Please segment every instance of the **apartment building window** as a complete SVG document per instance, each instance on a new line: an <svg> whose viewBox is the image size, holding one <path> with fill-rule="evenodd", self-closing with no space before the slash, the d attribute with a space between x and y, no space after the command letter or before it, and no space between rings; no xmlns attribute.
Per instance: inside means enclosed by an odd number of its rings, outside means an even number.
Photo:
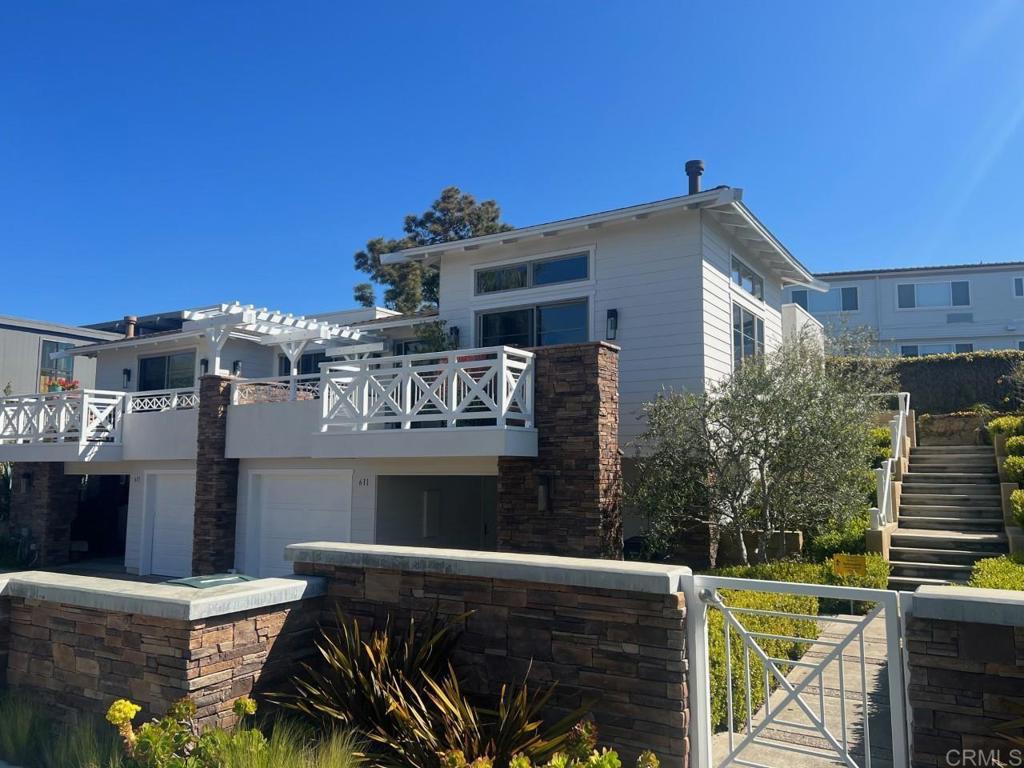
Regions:
<svg viewBox="0 0 1024 768"><path fill-rule="evenodd" d="M746 359L764 353L764 324L763 320L737 304L733 304L733 330L734 364L735 368L739 368Z"/></svg>
<svg viewBox="0 0 1024 768"><path fill-rule="evenodd" d="M55 360L51 359L51 355L73 348L74 344L49 340L42 340L40 347L39 380L39 392L45 392L61 378L73 379L73 359L69 357L60 358Z"/></svg>
<svg viewBox="0 0 1024 768"><path fill-rule="evenodd" d="M480 313L478 317L478 334L479 344L484 347L505 345L519 347L544 346L558 344L587 342L589 338L588 300L579 300L546 304Z"/></svg>
<svg viewBox="0 0 1024 768"><path fill-rule="evenodd" d="M1014 280L1014 296L1019 297L1024 297L1024 277L1015 277Z"/></svg>
<svg viewBox="0 0 1024 768"><path fill-rule="evenodd" d="M538 259L530 261L477 270L475 274L476 294L482 294L586 280L589 276L589 254L585 252L562 256Z"/></svg>
<svg viewBox="0 0 1024 768"><path fill-rule="evenodd" d="M960 353L969 353L974 351L974 343L938 343L936 344L917 344L901 345L900 350L901 356L908 357L915 357L941 354Z"/></svg>
<svg viewBox="0 0 1024 768"><path fill-rule="evenodd" d="M194 387L195 365L195 350L159 356L139 358L138 391L147 391Z"/></svg>
<svg viewBox="0 0 1024 768"><path fill-rule="evenodd" d="M914 283L897 284L897 306L901 309L957 307L970 305L970 285L968 281L950 281L946 282Z"/></svg>
<svg viewBox="0 0 1024 768"><path fill-rule="evenodd" d="M731 280L733 283L760 300L764 300L764 282L762 277L735 256L732 256L731 263Z"/></svg>
<svg viewBox="0 0 1024 768"><path fill-rule="evenodd" d="M844 287L835 287L826 292L812 292L806 289L794 289L791 294L793 303L812 313L841 312L853 312L859 310L859 290L857 286L848 286Z"/></svg>
<svg viewBox="0 0 1024 768"><path fill-rule="evenodd" d="M327 361L327 355L325 351L317 351L303 354L300 358L297 366L299 375L307 375L319 373L320 369L319 364ZM289 376L291 372L290 364L287 357L283 355L278 355L278 376Z"/></svg>

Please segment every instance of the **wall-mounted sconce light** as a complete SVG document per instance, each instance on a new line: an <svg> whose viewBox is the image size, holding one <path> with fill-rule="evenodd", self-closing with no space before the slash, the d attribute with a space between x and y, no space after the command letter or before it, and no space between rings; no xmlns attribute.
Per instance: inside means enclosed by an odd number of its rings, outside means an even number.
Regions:
<svg viewBox="0 0 1024 768"><path fill-rule="evenodd" d="M547 476L538 477L537 496L537 505L538 511L544 512L549 510L550 506L551 486L551 478Z"/></svg>
<svg viewBox="0 0 1024 768"><path fill-rule="evenodd" d="M209 360L206 358L202 358L200 361L200 375L207 375L209 372Z"/></svg>
<svg viewBox="0 0 1024 768"><path fill-rule="evenodd" d="M241 360L234 360L232 364L232 375L236 376L240 376L241 372Z"/></svg>
<svg viewBox="0 0 1024 768"><path fill-rule="evenodd" d="M451 344L454 349L459 349L460 334L460 330L458 326L451 326L448 330L449 339Z"/></svg>
<svg viewBox="0 0 1024 768"><path fill-rule="evenodd" d="M130 384L132 371L130 368L123 368L122 371L122 389L127 390Z"/></svg>
<svg viewBox="0 0 1024 768"><path fill-rule="evenodd" d="M31 472L26 472L20 475L20 491L24 494L30 492L33 486L33 476Z"/></svg>
<svg viewBox="0 0 1024 768"><path fill-rule="evenodd" d="M612 341L617 338L618 324L618 309L608 309L607 312L606 339Z"/></svg>

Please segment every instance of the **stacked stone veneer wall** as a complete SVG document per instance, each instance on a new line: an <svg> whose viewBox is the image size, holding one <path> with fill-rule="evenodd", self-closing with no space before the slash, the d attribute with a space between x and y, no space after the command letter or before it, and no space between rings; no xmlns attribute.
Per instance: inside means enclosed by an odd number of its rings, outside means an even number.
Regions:
<svg viewBox="0 0 1024 768"><path fill-rule="evenodd" d="M227 426L227 411L230 405L232 377L208 375L200 378L200 397L198 411L195 502L193 537L192 570L194 574L207 575L227 571L235 566L234 548L237 512L237 492L239 472L239 460L225 458Z"/></svg>
<svg viewBox="0 0 1024 768"><path fill-rule="evenodd" d="M63 463L43 462L15 463L15 479L12 489L9 528L14 535L21 536L26 530L31 544L35 546L37 558L34 564L40 566L53 566L69 562L71 522L77 510L82 477L64 474Z"/></svg>
<svg viewBox="0 0 1024 768"><path fill-rule="evenodd" d="M556 581L561 568L580 568L583 575L600 573L597 561L521 557L528 579L464 575L457 571L476 565L481 572L506 573L504 556L481 553L465 561L433 560L429 550L399 548L332 545L349 557L376 557L373 553L404 550L415 554L404 561L407 569L354 567L323 562L322 553L310 553L299 545L293 554L296 573L321 575L328 580L324 624L334 624L334 610L363 619L363 626L382 627L387 620L401 624L434 611L446 618L470 612L454 663L467 691L493 699L504 685L523 681L528 673L534 686L558 681L552 714L559 716L586 701L594 701L593 714L604 742L617 748L629 762L643 749L653 749L666 767L686 765L688 748L687 665L685 655L685 609L682 594L631 589L590 587Z"/></svg>
<svg viewBox="0 0 1024 768"><path fill-rule="evenodd" d="M196 702L200 724L231 725L235 719L230 707L241 695L257 695L282 688L298 663L312 652L321 597L200 620L171 619L11 596L9 603L10 650L6 667L8 684L50 704L68 720L81 712L103 713L114 699L127 697L144 707L144 716L162 715L170 703L187 696Z"/></svg>
<svg viewBox="0 0 1024 768"><path fill-rule="evenodd" d="M948 588L925 588L916 594L907 623L906 639L909 656L909 703L912 710L912 766L1013 765L1012 749L1024 756L1024 743L1012 744L993 730L995 726L1024 717L1024 593L988 590L952 590ZM978 750L1001 757L1002 762L977 762L964 750ZM1024 729L1016 728L1009 735L1024 738Z"/></svg>
<svg viewBox="0 0 1024 768"><path fill-rule="evenodd" d="M506 551L586 557L622 557L621 497L622 493L621 458L618 442L619 412L618 348L605 342L536 348L535 352L535 425L538 431L538 454L537 458L501 457L498 463L497 535L499 550ZM546 510L539 509L538 487L543 484L549 489Z"/></svg>

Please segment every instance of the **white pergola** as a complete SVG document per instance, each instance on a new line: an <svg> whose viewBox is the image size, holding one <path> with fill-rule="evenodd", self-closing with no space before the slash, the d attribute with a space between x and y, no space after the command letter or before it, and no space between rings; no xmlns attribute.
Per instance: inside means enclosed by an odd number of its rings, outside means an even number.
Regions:
<svg viewBox="0 0 1024 768"><path fill-rule="evenodd" d="M343 354L349 347L362 353L369 345L365 343L366 335L358 329L283 312L236 303L185 311L182 332L198 334L205 340L209 353L209 373L222 373L221 353L228 338L247 338L261 345L278 347L289 360L292 378L297 375L299 359L310 345L324 346L331 343L330 353Z"/></svg>

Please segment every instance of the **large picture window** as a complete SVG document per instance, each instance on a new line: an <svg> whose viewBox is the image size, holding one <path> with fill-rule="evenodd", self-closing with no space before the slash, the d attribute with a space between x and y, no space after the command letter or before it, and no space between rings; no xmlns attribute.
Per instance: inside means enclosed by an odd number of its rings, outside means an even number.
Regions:
<svg viewBox="0 0 1024 768"><path fill-rule="evenodd" d="M791 294L793 303L812 313L843 312L859 311L859 292L857 286L847 286L845 287L833 287L824 293L816 291L812 292L805 289L794 289Z"/></svg>
<svg viewBox="0 0 1024 768"><path fill-rule="evenodd" d="M188 351L159 356L140 358L139 364L138 391L149 391L169 389L188 388L194 386L195 364L195 350Z"/></svg>
<svg viewBox="0 0 1024 768"><path fill-rule="evenodd" d="M948 282L914 283L897 284L897 306L901 309L928 308L940 308L964 306L970 306L970 285L968 281L952 281Z"/></svg>
<svg viewBox="0 0 1024 768"><path fill-rule="evenodd" d="M731 262L731 279L733 283L757 298L763 300L764 298L764 285L763 278L739 259L733 256Z"/></svg>
<svg viewBox="0 0 1024 768"><path fill-rule="evenodd" d="M481 313L478 317L478 344L483 347L506 345L517 347L526 347L585 342L589 340L588 301L583 300L555 303Z"/></svg>
<svg viewBox="0 0 1024 768"><path fill-rule="evenodd" d="M764 323L762 319L737 304L733 304L733 331L734 363L736 368L740 367L745 360L764 353Z"/></svg>
<svg viewBox="0 0 1024 768"><path fill-rule="evenodd" d="M476 294L482 294L586 280L589 276L589 254L584 252L570 255L539 259L508 265L479 269L475 273Z"/></svg>
<svg viewBox="0 0 1024 768"><path fill-rule="evenodd" d="M39 377L39 392L45 392L60 379L73 379L73 358L65 357L54 360L50 356L74 347L72 343L60 342L45 339L41 341L40 350Z"/></svg>

